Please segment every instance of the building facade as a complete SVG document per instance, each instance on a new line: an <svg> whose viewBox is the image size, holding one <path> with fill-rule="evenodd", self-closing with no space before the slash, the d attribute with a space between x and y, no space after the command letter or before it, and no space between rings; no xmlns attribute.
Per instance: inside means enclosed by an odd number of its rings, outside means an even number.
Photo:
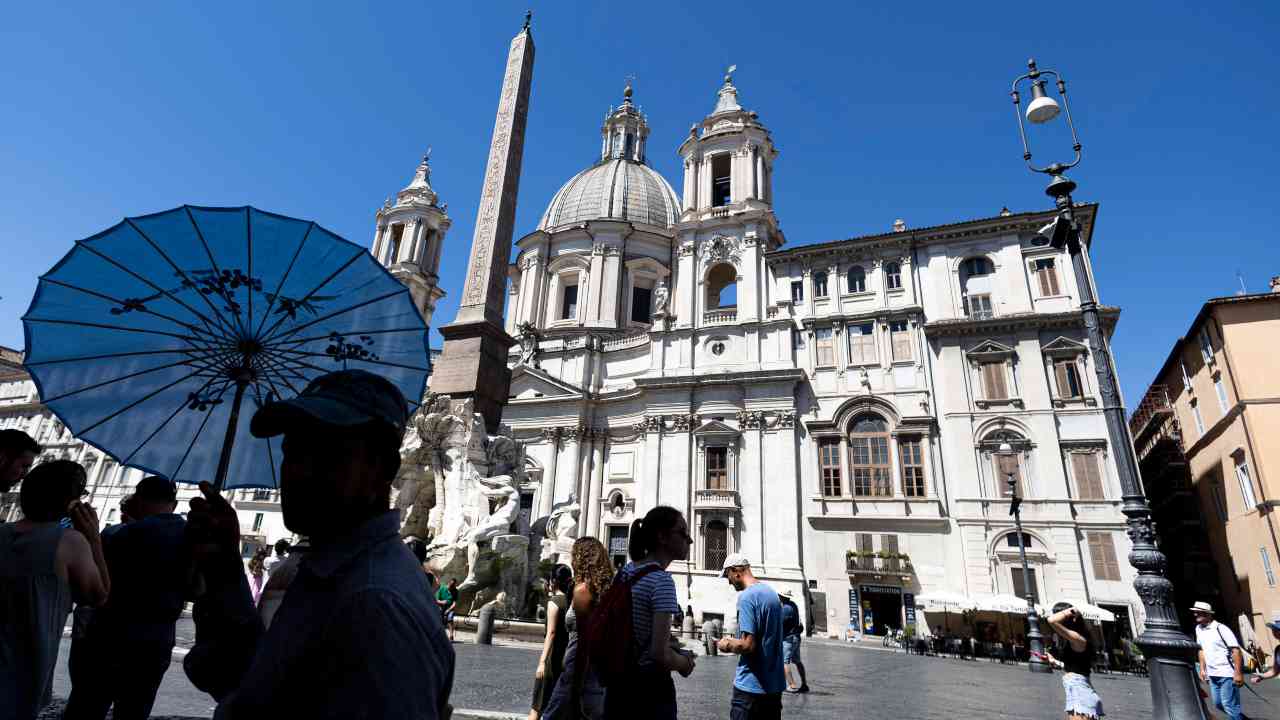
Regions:
<svg viewBox="0 0 1280 720"><path fill-rule="evenodd" d="M1280 335L1280 278L1272 279L1272 292L1211 299L1203 305L1186 334L1177 341L1130 423L1143 467L1147 492L1162 520L1157 526L1162 549L1170 559L1176 587L1192 589L1179 598L1182 609L1192 600L1209 600L1218 608L1221 620L1238 628L1244 642L1253 641L1267 653L1274 653L1277 644L1263 624L1280 609L1277 593L1280 553L1274 510L1280 503L1280 495L1269 484L1280 470L1280 442L1273 429L1280 426L1280 378L1276 377L1275 347Z"/></svg>

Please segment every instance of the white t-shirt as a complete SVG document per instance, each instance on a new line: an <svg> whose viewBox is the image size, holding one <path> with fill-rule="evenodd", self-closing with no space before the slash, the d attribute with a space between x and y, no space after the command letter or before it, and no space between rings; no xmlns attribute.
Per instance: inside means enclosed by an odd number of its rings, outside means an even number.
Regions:
<svg viewBox="0 0 1280 720"><path fill-rule="evenodd" d="M1212 621L1206 625L1197 625L1195 629L1196 639L1205 657L1206 674L1211 677L1234 677L1234 668L1230 648L1241 648L1232 630L1216 621Z"/></svg>

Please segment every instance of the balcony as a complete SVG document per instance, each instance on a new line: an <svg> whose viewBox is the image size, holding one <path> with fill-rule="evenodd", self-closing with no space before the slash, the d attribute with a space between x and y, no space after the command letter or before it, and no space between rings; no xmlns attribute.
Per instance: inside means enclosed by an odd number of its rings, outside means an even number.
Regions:
<svg viewBox="0 0 1280 720"><path fill-rule="evenodd" d="M1180 427L1166 386L1158 384L1150 387L1129 420L1129 426L1139 458L1144 460L1166 442L1173 443L1164 447L1174 449L1179 457L1184 451Z"/></svg>
<svg viewBox="0 0 1280 720"><path fill-rule="evenodd" d="M731 324L737 322L737 307L732 307L706 311L704 314L703 326Z"/></svg>
<svg viewBox="0 0 1280 720"><path fill-rule="evenodd" d="M700 489L695 491L694 506L695 510L722 510L737 511L741 509L737 491L733 490L711 489Z"/></svg>
<svg viewBox="0 0 1280 720"><path fill-rule="evenodd" d="M886 558L875 555L870 556L864 555L851 556L846 555L847 574L852 575L910 575L913 571L913 567L909 558L893 557Z"/></svg>

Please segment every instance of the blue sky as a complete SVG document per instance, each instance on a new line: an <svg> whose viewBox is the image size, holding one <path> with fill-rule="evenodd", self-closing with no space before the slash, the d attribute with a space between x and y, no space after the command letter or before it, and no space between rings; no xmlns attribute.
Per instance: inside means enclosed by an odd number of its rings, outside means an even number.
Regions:
<svg viewBox="0 0 1280 720"><path fill-rule="evenodd" d="M1280 7L1273 3L981 3L506 3L132 3L127 14L105 3L18 3L8 8L0 36L0 86L6 97L0 119L0 344L20 346L22 315L40 275L76 241L126 217L190 204L241 205L312 219L362 245L370 243L375 208L408 180L423 149L433 146L433 182L455 221L441 267L448 296L437 312L438 323L453 317L470 239L507 43L531 4L537 54L516 237L533 229L556 188L598 153L598 127L609 105L619 103L624 75L636 75L636 100L650 117L650 163L680 188L677 146L691 125L711 110L724 66L735 62L741 98L769 126L782 153L775 167L775 206L791 245L886 231L897 217L916 227L992 215L1005 205L1016 211L1049 207L1041 179L1024 170L1007 90L1029 56L1066 74L1085 154L1076 199L1101 202L1094 260L1103 301L1124 308L1114 346L1128 402L1132 407L1203 300L1239 290L1238 271L1253 293L1280 271L1274 120L1280 113L1280 95L1274 92Z"/></svg>

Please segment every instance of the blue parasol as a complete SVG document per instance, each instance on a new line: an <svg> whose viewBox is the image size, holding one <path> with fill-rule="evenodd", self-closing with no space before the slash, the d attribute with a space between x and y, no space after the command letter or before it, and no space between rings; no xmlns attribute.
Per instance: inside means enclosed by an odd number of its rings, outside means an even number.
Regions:
<svg viewBox="0 0 1280 720"><path fill-rule="evenodd" d="M313 223L249 208L184 207L129 219L78 243L41 280L24 319L28 368L44 402L76 436L128 465L184 483L212 480L217 488L276 487L280 439L256 440L238 417L246 400L253 410L272 400L295 396L316 376L345 368L369 370L391 380L411 402L421 397L429 370L426 327L409 291L362 248Z"/></svg>

